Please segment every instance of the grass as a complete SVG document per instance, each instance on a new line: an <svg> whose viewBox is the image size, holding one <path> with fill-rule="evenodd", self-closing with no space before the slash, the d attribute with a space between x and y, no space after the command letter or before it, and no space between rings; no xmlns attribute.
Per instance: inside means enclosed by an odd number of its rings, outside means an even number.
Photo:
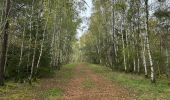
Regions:
<svg viewBox="0 0 170 100"><path fill-rule="evenodd" d="M0 87L0 100L32 100L35 96L39 98L39 97L46 100L55 100L61 96L64 92L59 86L65 84L69 83L68 82L73 76L74 75L73 70L77 64L70 64L63 66L60 71L55 71L54 75L50 76L52 77L41 78L43 79L38 79L38 82L33 82L32 86L27 83L19 84L21 83L15 83L12 81L10 81L6 82L6 85L2 87ZM47 87L41 85L47 85L48 88L44 89L45 88L41 89L43 87ZM52 83L55 84L52 86L48 86Z"/></svg>
<svg viewBox="0 0 170 100"><path fill-rule="evenodd" d="M64 66L63 66L61 70L60 71L56 71L55 79L62 82L63 84L66 83L68 82L66 81L70 81L68 80L72 78L74 74L73 70L76 66L78 64L69 64Z"/></svg>
<svg viewBox="0 0 170 100"><path fill-rule="evenodd" d="M50 89L46 91L42 94L43 98L45 98L49 100L55 100L59 98L59 97L63 95L64 91L62 89L58 88L54 88Z"/></svg>
<svg viewBox="0 0 170 100"><path fill-rule="evenodd" d="M31 90L37 86L37 83L33 83L33 84L32 86L27 83L22 84L20 83L15 83L11 81L9 81L4 85L6 86L0 87L0 100L18 100L23 99L28 100L32 99L30 97L34 95L32 93L31 95Z"/></svg>
<svg viewBox="0 0 170 100"><path fill-rule="evenodd" d="M110 69L106 67L97 65L92 65L92 64L88 66L95 72L102 75L106 78L114 82L115 83L117 83L124 87L130 89L128 90L136 92L138 96L138 100L170 100L170 87L168 85L166 80L158 80L156 84L151 84L150 80L149 79L145 79L144 76L137 75L133 74L123 73L118 72L114 72Z"/></svg>
<svg viewBox="0 0 170 100"><path fill-rule="evenodd" d="M49 100L55 100L57 99L64 94L64 91L60 86L67 84L68 82L74 75L73 69L75 68L77 64L68 64L64 66L63 66L60 71L56 71L55 74L55 75L51 80L51 82L50 81L48 82L49 84L52 82L54 85L50 86L47 90L42 91L41 94L36 94L39 95L42 99ZM47 80L49 80L48 78Z"/></svg>
<svg viewBox="0 0 170 100"><path fill-rule="evenodd" d="M83 87L85 88L89 88L87 89L92 88L93 88L95 84L92 80L87 77L83 82Z"/></svg>

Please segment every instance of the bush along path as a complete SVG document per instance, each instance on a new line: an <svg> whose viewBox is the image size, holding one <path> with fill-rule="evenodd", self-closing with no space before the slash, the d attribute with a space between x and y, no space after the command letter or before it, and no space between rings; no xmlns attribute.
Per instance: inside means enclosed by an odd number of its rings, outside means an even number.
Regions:
<svg viewBox="0 0 170 100"><path fill-rule="evenodd" d="M0 100L12 100L10 99L17 100L22 100L20 99L29 100L135 100L136 97L134 93L122 87L116 83L115 84L108 80L102 77L102 75L97 74L91 70L87 64L71 64L65 66L59 71L57 71L53 77L50 77L39 80L38 83L34 83L33 86L19 84L11 85L6 86L6 90L4 87L0 89L1 91L0 96ZM13 83L7 83L10 84L15 84Z"/></svg>

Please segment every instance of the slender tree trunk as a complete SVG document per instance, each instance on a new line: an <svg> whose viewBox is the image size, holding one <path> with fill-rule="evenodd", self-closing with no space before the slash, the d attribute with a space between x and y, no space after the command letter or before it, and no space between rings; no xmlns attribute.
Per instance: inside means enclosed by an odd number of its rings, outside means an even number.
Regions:
<svg viewBox="0 0 170 100"><path fill-rule="evenodd" d="M29 40L29 44L28 48L29 50L28 55L27 68L27 72L29 72L30 62L31 48L32 34L32 18L34 11L34 0L32 2L32 7L31 11L30 22L29 21L30 25L30 29Z"/></svg>
<svg viewBox="0 0 170 100"><path fill-rule="evenodd" d="M155 76L153 64L151 53L150 49L149 40L147 37L147 50L149 58L150 65L151 71L151 82L154 83L155 83Z"/></svg>
<svg viewBox="0 0 170 100"><path fill-rule="evenodd" d="M167 76L169 80L168 81L169 83L168 84L170 85L170 79L169 78L170 74L169 61L169 53L167 45L165 46L166 52L166 68L165 66L166 72L165 70L166 76ZM167 27L167 35L169 33L169 29ZM166 39L166 45L168 41Z"/></svg>
<svg viewBox="0 0 170 100"><path fill-rule="evenodd" d="M133 60L134 72L135 74L136 72L136 62L135 57Z"/></svg>
<svg viewBox="0 0 170 100"><path fill-rule="evenodd" d="M39 27L38 23L39 25L38 21L37 23L36 35L35 38L34 47L32 60L31 71L29 79L31 83L31 80L33 75L35 62L36 51L37 47L37 40L39 32L38 33L39 29L38 27ZM39 16L38 14L38 18L39 20Z"/></svg>
<svg viewBox="0 0 170 100"><path fill-rule="evenodd" d="M4 70L6 55L8 42L8 38L9 28L9 16L10 12L11 2L10 0L6 0L5 10L4 17L4 22L5 22L4 26L2 30L2 35L3 37L1 51L2 49L1 53L2 51L1 56L1 58L0 61L1 59L0 64L0 85L4 85Z"/></svg>
<svg viewBox="0 0 170 100"><path fill-rule="evenodd" d="M129 33L128 34L129 30L128 29L126 30L126 48L129 48L129 41L128 41L128 35ZM129 68L128 58L129 59L129 50L127 51L127 67ZM127 27L128 28L128 27Z"/></svg>
<svg viewBox="0 0 170 100"><path fill-rule="evenodd" d="M18 78L19 76L20 71L19 73L22 62L23 55L24 45L25 33L26 24L25 22L24 29L24 30L22 34L22 40L21 47L20 51L21 49L20 53L20 57L17 71L18 75Z"/></svg>
<svg viewBox="0 0 170 100"><path fill-rule="evenodd" d="M43 34L43 39L41 43L41 47L39 56L36 68L37 68L36 74L37 74L39 67L40 62L43 52L44 43L45 39L45 35L47 27L48 21L48 17L45 24L45 26Z"/></svg>
<svg viewBox="0 0 170 100"><path fill-rule="evenodd" d="M169 71L170 73L169 62L169 53L167 47L166 49L166 65L165 69L166 67L166 72L165 72L167 76L167 77L169 80L168 79L170 85L170 79L169 78L170 74Z"/></svg>
<svg viewBox="0 0 170 100"><path fill-rule="evenodd" d="M146 26L145 24L146 34L146 42L147 50L149 58L150 65L151 73L151 82L154 83L155 83L155 76L153 64L151 53L150 49L149 36L149 20L148 22L149 15L148 2L148 0L145 0L145 4L146 8L145 7L146 13L146 24L145 22Z"/></svg>
<svg viewBox="0 0 170 100"><path fill-rule="evenodd" d="M115 28L115 9L114 8L115 0L112 0L113 5L112 8L112 30L113 44L114 56L113 63L116 63L117 61L117 52L116 41ZM113 65L113 64L112 63L112 65Z"/></svg>
<svg viewBox="0 0 170 100"><path fill-rule="evenodd" d="M141 43L143 43L142 56L144 69L146 79L148 76L148 74L146 62L146 55L145 57L146 49L146 37L144 36L143 42Z"/></svg>
<svg viewBox="0 0 170 100"><path fill-rule="evenodd" d="M138 50L137 56L137 58L138 56L137 61L138 73L140 73L140 61L139 56L139 52Z"/></svg>
<svg viewBox="0 0 170 100"><path fill-rule="evenodd" d="M7 65L8 57L8 52L9 48L9 44L8 42L7 47L6 55L5 59L4 72L5 74Z"/></svg>
<svg viewBox="0 0 170 100"><path fill-rule="evenodd" d="M54 48L53 47L54 46L54 39L55 39L55 28L54 28L53 35L52 35L52 41L51 41L51 61L50 61L50 66L53 67L53 59L54 59L53 52L54 52ZM54 26L55 27L55 26Z"/></svg>
<svg viewBox="0 0 170 100"><path fill-rule="evenodd" d="M141 41L140 36L140 32L141 34L140 27L140 4L141 6L140 0L138 0L137 5L138 9L137 7L138 11L137 12L138 19L137 17L138 22L137 29L138 34L137 35L137 61L138 71L138 75L140 72L140 39Z"/></svg>
<svg viewBox="0 0 170 100"><path fill-rule="evenodd" d="M123 28L124 22L124 14L121 16L123 17L122 20L121 27L122 41L123 54L124 68L125 72L127 72L127 68L126 59L125 46L124 39L124 35L123 31L124 27Z"/></svg>

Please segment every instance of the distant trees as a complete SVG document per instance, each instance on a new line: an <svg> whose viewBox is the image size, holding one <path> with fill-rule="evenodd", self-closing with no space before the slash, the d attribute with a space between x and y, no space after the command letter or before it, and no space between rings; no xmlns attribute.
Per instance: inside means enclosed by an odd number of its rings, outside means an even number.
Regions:
<svg viewBox="0 0 170 100"><path fill-rule="evenodd" d="M159 0L156 2L152 2L155 4L150 4L149 0L107 0L103 1L99 0L93 0L94 7L92 16L90 19L90 25L89 30L81 39L81 50L86 57L83 58L89 62L106 65L107 66L114 70L119 70L127 72L131 72L140 74L143 73L146 77L150 77L151 82L155 83L157 77L161 77L170 72L166 72L169 68L169 52L168 43L169 37L168 33L170 29L169 30L168 23L170 18L169 13L170 10L168 0Z"/></svg>
<svg viewBox="0 0 170 100"><path fill-rule="evenodd" d="M5 78L12 79L18 82L24 82L29 81L30 83L37 78L46 75L50 74L55 68L59 70L61 65L69 62L71 57L72 49L72 44L75 40L76 31L81 21L78 12L83 9L83 5L79 5L86 3L82 1L70 0L5 0L5 5L3 6L0 2L0 8L3 12L3 14L0 14L1 22L1 36L2 40L1 45L1 57L0 62L1 60L0 69L0 85L3 85Z"/></svg>

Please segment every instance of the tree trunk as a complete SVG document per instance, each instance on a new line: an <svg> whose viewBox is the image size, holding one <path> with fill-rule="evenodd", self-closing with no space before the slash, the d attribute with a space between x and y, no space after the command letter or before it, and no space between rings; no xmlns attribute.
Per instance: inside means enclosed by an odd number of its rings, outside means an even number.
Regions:
<svg viewBox="0 0 170 100"><path fill-rule="evenodd" d="M137 5L138 9L137 7L137 17L138 15L137 21L138 19L137 30L138 34L137 35L137 61L138 71L138 75L140 72L140 39L141 41L140 36L140 32L141 34L140 27L140 4L141 6L140 0L138 0Z"/></svg>
<svg viewBox="0 0 170 100"><path fill-rule="evenodd" d="M24 30L22 34L22 40L21 47L20 51L21 49L20 54L20 58L17 71L18 75L19 78L19 72L22 62L23 55L24 45L25 34L26 22L24 25Z"/></svg>
<svg viewBox="0 0 170 100"><path fill-rule="evenodd" d="M43 50L45 38L45 34L47 27L48 19L47 17L47 21L46 21L44 30L43 35L43 40L42 40L40 52L37 64L36 69L37 67L36 71L36 75L37 74L40 62L42 54L43 54Z"/></svg>
<svg viewBox="0 0 170 100"><path fill-rule="evenodd" d="M143 42L142 40L143 45L142 48L143 46L142 52L142 56L144 69L146 79L148 76L148 74L146 62L146 55L145 57L146 49L146 37L144 36Z"/></svg>
<svg viewBox="0 0 170 100"><path fill-rule="evenodd" d="M124 20L124 13L122 16L121 30L122 38L121 36L122 40L122 44L123 52L123 56L124 68L125 72L127 72L127 68L126 59L125 46L124 39L124 35L123 31L124 27L123 28Z"/></svg>
<svg viewBox="0 0 170 100"><path fill-rule="evenodd" d="M115 9L114 8L115 0L112 0L113 5L112 8L112 32L113 44L114 56L113 63L116 63L117 61L117 52L116 41L115 28ZM113 65L113 64L112 63L112 65Z"/></svg>
<svg viewBox="0 0 170 100"><path fill-rule="evenodd" d="M0 61L1 59L0 64L0 85L4 85L4 69L6 56L8 41L8 37L9 29L8 31L9 27L9 16L10 12L11 2L10 0L6 0L5 10L4 19L5 24L4 25L2 31L2 35L3 37L1 50L2 50L1 54L1 58Z"/></svg>
<svg viewBox="0 0 170 100"><path fill-rule="evenodd" d="M27 59L28 57L27 66L27 71L29 74L30 61L31 50L30 52L31 47L32 35L31 31L32 33L32 18L34 11L34 0L32 2L32 8L31 13L30 20L29 24L30 22L30 29L29 40L29 44L28 48L29 50L28 55Z"/></svg>
<svg viewBox="0 0 170 100"><path fill-rule="evenodd" d="M34 44L34 48L32 60L31 71L29 79L31 81L33 75L35 62L36 51L37 47L37 40L39 32L38 33L39 29L38 31L39 27L38 29L39 26L37 21L37 27L35 40ZM39 16L38 14L38 18L39 20Z"/></svg>
<svg viewBox="0 0 170 100"><path fill-rule="evenodd" d="M149 20L148 22L149 15L148 4L148 0L145 0L145 5L146 9L145 7L146 13L146 24L145 22L146 26L145 24L146 34L146 42L147 50L149 58L150 65L151 73L151 82L154 83L155 83L155 76L153 64L151 53L150 49L149 38Z"/></svg>

